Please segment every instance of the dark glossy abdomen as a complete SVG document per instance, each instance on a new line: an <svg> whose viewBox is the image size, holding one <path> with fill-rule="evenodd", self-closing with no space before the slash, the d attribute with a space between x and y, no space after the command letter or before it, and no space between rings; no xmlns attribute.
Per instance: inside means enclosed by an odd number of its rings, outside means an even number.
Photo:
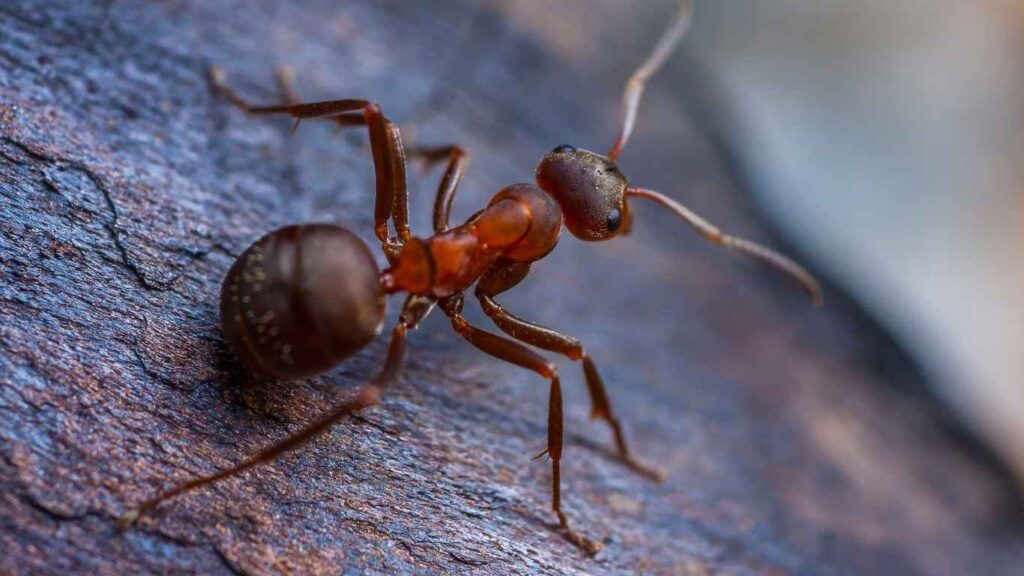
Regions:
<svg viewBox="0 0 1024 576"><path fill-rule="evenodd" d="M259 239L239 257L227 274L221 291L221 318L226 340L242 363L257 373L281 379L301 378L325 371L362 348L379 334L384 317L385 301L379 278L379 270L370 251L358 237L342 228L325 223L284 227Z"/></svg>

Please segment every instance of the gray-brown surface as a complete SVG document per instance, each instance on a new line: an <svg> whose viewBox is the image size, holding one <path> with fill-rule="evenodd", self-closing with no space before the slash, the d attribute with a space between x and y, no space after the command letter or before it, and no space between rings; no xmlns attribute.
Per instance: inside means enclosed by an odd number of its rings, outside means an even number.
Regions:
<svg viewBox="0 0 1024 576"><path fill-rule="evenodd" d="M307 99L370 96L397 122L413 121L417 143L462 143L475 155L455 212L464 218L504 184L529 180L537 158L563 141L601 150L610 145L621 81L649 41L631 36L636 58L614 58L614 46L577 63L514 31L495 5L305 1L293 3L119 2L110 4L16 0L0 8L0 573L401 573L704 574L1011 574L1019 570L1024 548L1016 499L1004 476L950 432L939 410L907 391L922 387L911 365L834 291L824 311L809 310L798 293L769 272L710 247L653 207L638 206L635 235L602 245L584 245L568 237L506 301L517 313L581 336L600 366L638 454L671 473L666 483L654 485L614 463L605 427L587 420L588 406L578 366L562 364L567 398L566 505L578 528L607 542L599 558L586 558L549 529L547 464L529 460L543 445L547 389L537 377L474 352L434 316L411 338L408 370L383 404L303 450L245 476L171 502L121 535L113 523L125 507L168 481L220 468L300 425L373 372L384 351L380 341L329 375L294 384L247 384L222 344L216 317L218 286L234 255L264 232L288 222L331 221L371 238L372 172L363 134L334 136L328 127L309 124L293 139L286 121L247 119L212 93L203 73L210 63L225 66L239 89L263 100L275 99L273 67L291 63ZM691 90L676 65L652 90L622 168L636 183L664 190L736 232L774 243L679 98ZM412 205L418 230L425 231L436 174L414 178ZM610 57L607 77L582 73Z"/></svg>

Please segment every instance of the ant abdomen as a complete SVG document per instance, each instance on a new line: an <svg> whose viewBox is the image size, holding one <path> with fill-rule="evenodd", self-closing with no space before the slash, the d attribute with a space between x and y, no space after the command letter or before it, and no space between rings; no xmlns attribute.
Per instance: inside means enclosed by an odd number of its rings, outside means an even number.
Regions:
<svg viewBox="0 0 1024 576"><path fill-rule="evenodd" d="M262 237L241 254L227 274L221 291L221 319L226 339L240 361L256 373L279 379L292 379L310 376L327 370L365 346L380 333L385 313L385 295L380 282L380 272L373 256L362 240L348 230L328 224L289 225Z"/></svg>

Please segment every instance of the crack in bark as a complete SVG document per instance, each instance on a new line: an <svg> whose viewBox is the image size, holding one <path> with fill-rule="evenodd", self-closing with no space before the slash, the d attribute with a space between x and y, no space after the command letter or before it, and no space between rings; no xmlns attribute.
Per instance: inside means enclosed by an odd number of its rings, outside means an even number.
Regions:
<svg viewBox="0 0 1024 576"><path fill-rule="evenodd" d="M249 576L248 572L241 568L236 566L232 560L218 545L211 545L216 555L231 573L240 576Z"/></svg>
<svg viewBox="0 0 1024 576"><path fill-rule="evenodd" d="M448 555L457 562L474 567L480 567L488 565L495 561L491 559L469 558L461 555L457 552L452 550L448 550Z"/></svg>
<svg viewBox="0 0 1024 576"><path fill-rule="evenodd" d="M56 509L45 503L29 491L22 494L22 500L35 509L43 513L50 518L57 522L79 521L90 517L99 518L104 517L100 514L92 511L74 512L67 512Z"/></svg>
<svg viewBox="0 0 1024 576"><path fill-rule="evenodd" d="M85 163L64 157L57 157L37 150L30 145L20 141L10 135L1 135L0 139L17 148L33 159L54 167L74 170L85 176L100 194L109 213L109 221L103 224L119 256L119 260L143 288L156 292L171 291L186 272L189 265L203 259L213 252L220 252L232 258L237 256L221 242L214 243L205 249L191 250L183 247L175 248L174 251L186 255L189 260L178 267L178 272L164 281L156 281L149 278L144 270L132 257L120 230L120 212L111 192L97 173ZM43 170L42 183L54 192L64 197L60 188L46 177ZM9 155L0 153L5 158L19 165L27 165L42 171L38 166L34 166Z"/></svg>
<svg viewBox="0 0 1024 576"><path fill-rule="evenodd" d="M155 285L147 279L140 267L133 261L120 236L118 229L119 211L109 191L99 177L88 166L81 162L61 157L57 157L41 152L9 135L0 136L6 142L19 149L31 158L55 167L66 167L77 171L84 175L100 193L110 213L110 221L103 224L110 236L120 257L120 261L127 268L143 287L149 290L162 291L169 290L169 286ZM56 185L44 178L44 182L56 190Z"/></svg>

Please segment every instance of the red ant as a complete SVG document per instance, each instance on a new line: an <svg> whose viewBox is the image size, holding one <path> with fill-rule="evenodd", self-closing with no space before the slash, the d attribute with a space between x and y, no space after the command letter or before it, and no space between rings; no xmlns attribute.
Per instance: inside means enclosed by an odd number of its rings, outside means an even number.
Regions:
<svg viewBox="0 0 1024 576"><path fill-rule="evenodd" d="M592 554L602 546L572 530L560 502L560 466L563 449L563 412L560 382L555 365L522 343L581 361L592 404L592 417L604 419L612 430L620 459L635 470L655 478L659 475L633 461L596 366L579 340L522 319L505 310L494 298L525 279L532 264L554 250L563 225L580 240L601 242L627 232L632 222L628 199L650 199L674 213L708 241L761 260L792 276L817 304L822 296L818 283L803 267L766 247L728 235L676 201L654 191L631 186L615 163L633 131L638 105L647 80L661 67L690 25L691 2L685 1L645 62L633 73L624 90L620 132L607 156L561 144L542 158L536 170L536 185L524 183L505 187L463 224L449 228L449 214L457 188L468 162L468 154L457 145L413 152L431 164L447 159L447 167L438 189L433 214L434 235L424 239L412 236L409 226L406 181L406 155L398 128L371 101L351 99L271 106L251 106L226 84L222 71L211 69L214 85L237 106L250 114L288 114L297 120L329 119L343 126L367 126L376 175L375 230L390 266L381 273L368 247L351 232L330 224L292 225L261 237L238 258L224 280L221 296L221 317L226 339L242 363L258 374L280 379L296 379L324 372L362 348L380 333L385 316L385 295L408 292L381 371L354 397L297 432L231 468L172 487L128 511L120 521L125 527L166 499L237 474L307 443L347 415L378 403L383 392L396 378L404 359L406 334L438 305L459 335L483 352L533 371L550 382L547 449L552 465L552 507L565 538ZM461 315L465 292L475 284L475 293L485 313L510 339L473 326Z"/></svg>

